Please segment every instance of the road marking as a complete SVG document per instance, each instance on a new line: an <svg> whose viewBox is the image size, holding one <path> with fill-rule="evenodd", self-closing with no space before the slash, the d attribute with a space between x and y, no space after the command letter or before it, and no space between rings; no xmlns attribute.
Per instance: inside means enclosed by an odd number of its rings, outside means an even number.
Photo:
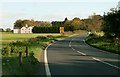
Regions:
<svg viewBox="0 0 120 77"><path fill-rule="evenodd" d="M85 56L86 56L86 54L79 51L76 51L79 53Z"/></svg>
<svg viewBox="0 0 120 77"><path fill-rule="evenodd" d="M91 57L95 60L101 62L110 66L114 67L118 69L120 69L120 67L113 65L109 63L103 61L94 57Z"/></svg>
<svg viewBox="0 0 120 77"><path fill-rule="evenodd" d="M85 56L86 56L86 54L79 51L76 51L79 53ZM72 39L69 44L69 47L71 47L71 44L72 40L75 40L73 39ZM75 50L73 47L72 50Z"/></svg>
<svg viewBox="0 0 120 77"><path fill-rule="evenodd" d="M71 40L69 43L69 47L71 47Z"/></svg>
<svg viewBox="0 0 120 77"><path fill-rule="evenodd" d="M75 38L71 39L74 40L74 39Z"/></svg>
<svg viewBox="0 0 120 77"><path fill-rule="evenodd" d="M51 75L48 63L47 56L47 51L48 47L53 43L50 44L45 48L44 53L44 59L45 67L46 75L47 77L51 77Z"/></svg>
<svg viewBox="0 0 120 77"><path fill-rule="evenodd" d="M73 47L72 50L75 50Z"/></svg>

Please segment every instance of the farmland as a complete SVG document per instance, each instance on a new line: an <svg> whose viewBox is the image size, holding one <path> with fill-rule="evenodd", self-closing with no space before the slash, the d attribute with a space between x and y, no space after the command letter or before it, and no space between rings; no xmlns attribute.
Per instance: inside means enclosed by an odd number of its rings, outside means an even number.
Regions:
<svg viewBox="0 0 120 77"><path fill-rule="evenodd" d="M40 54L48 44L58 39L59 38L65 37L63 35L55 33L53 34L50 33L46 34L18 34L6 33L2 33L2 39L0 40L2 43L2 74L5 75L25 75L30 74L32 75L36 73L39 69L38 67L40 67ZM23 59L22 62L22 68L19 64L18 57L19 59L19 52L22 52L23 53L22 58ZM28 48L28 55L29 53L28 57L25 57L25 52L27 46ZM32 52L35 55L31 56ZM29 71L28 69L29 67ZM13 70L10 70L11 69Z"/></svg>
<svg viewBox="0 0 120 77"><path fill-rule="evenodd" d="M2 39L0 41L2 41L3 45L4 44L14 41L21 41L26 40L30 38L33 38L39 36L45 36L50 35L57 36L62 35L58 33L54 34L56 33L52 34L51 33L45 34L46 33L41 34L43 33L39 34L19 34L5 33L1 33L2 35Z"/></svg>
<svg viewBox="0 0 120 77"><path fill-rule="evenodd" d="M2 74L5 75L34 75L39 71L40 63L40 55L41 53L45 48L48 44L58 40L62 39L66 37L71 36L81 33L81 30L80 32L76 32L72 33L73 32L68 32L64 34L54 33L50 33L44 34L46 33L36 34L20 34L6 33L2 33L2 39L0 40L2 43ZM19 52L22 52L22 66L20 66L19 61ZM28 55L26 58L26 48L27 46ZM33 56L30 55L34 54L33 55ZM28 69L29 67L29 71Z"/></svg>

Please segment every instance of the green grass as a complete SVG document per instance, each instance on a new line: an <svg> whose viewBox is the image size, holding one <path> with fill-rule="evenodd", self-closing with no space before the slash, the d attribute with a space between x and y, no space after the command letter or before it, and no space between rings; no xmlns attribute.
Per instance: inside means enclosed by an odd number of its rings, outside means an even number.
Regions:
<svg viewBox="0 0 120 77"><path fill-rule="evenodd" d="M3 57L2 60L3 58L2 65L2 74L5 75L33 75L40 69L37 67L41 67L40 66L39 60L38 62L37 59L33 57L34 58L30 57L25 58L27 57L23 57L22 66L20 66L18 60L19 62L18 56L13 56L11 57ZM33 63L32 61L33 59Z"/></svg>
<svg viewBox="0 0 120 77"><path fill-rule="evenodd" d="M120 43L117 42L113 39L109 39L104 37L94 36L88 36L88 38L87 36L85 40L87 41L85 42L92 46L106 51L114 53L120 54Z"/></svg>
<svg viewBox="0 0 120 77"><path fill-rule="evenodd" d="M69 37L74 35L84 33L80 31L79 33L78 31L74 33L68 33L62 34L56 33L50 34L52 33L47 34L49 33L45 34L18 34L6 33L2 33L2 40L1 39L0 41L2 41L2 46L2 47L7 46L11 43L12 46L13 44L14 43L16 47L15 46L16 53L11 54L2 56L2 74L5 75L33 75L37 73L40 67L40 55L41 53L49 43L54 42L52 41L60 40L69 36ZM23 52L23 62L22 66L19 66L18 56L19 56L18 52L22 50ZM27 47L23 45L26 44L27 44L29 53L29 57L27 57L29 58L25 57L25 47ZM49 36L45 39L39 38L36 38L37 36L41 37L42 36L46 36L44 37ZM32 58L30 55L31 52L35 53L34 54L34 55Z"/></svg>
<svg viewBox="0 0 120 77"><path fill-rule="evenodd" d="M40 69L37 67L40 67L40 55L43 50L47 45L48 44L52 41L50 40L58 40L56 39L64 37L62 35L57 33L51 34L52 33L42 34L18 34L6 33L2 33L2 40L1 39L0 41L2 41L2 48L3 47L9 46L10 42L12 45L14 40L14 43L17 45L15 45L17 49L17 51L16 49L17 53L10 54L5 56L6 55L2 56L2 74L5 75L33 75ZM34 57L30 57L30 56L27 58L25 58L25 52L24 54L25 48L24 43L28 43L29 44L28 47L29 55L32 51L34 53ZM19 65L18 56L19 56L18 52L22 50L23 52L23 64L21 68ZM52 36L52 39L47 39L49 38L39 40L35 38L38 36L49 36L47 35ZM34 60L35 63L31 63L30 60ZM18 45L19 43L17 42L21 41L20 45ZM30 41L28 40L31 39ZM24 44L21 44L22 43Z"/></svg>
<svg viewBox="0 0 120 77"><path fill-rule="evenodd" d="M32 38L39 36L44 36L51 35L56 36L60 36L62 34L56 33L51 34L53 33L48 33L44 34L46 33L41 34L43 33L39 34L20 34L6 33L5 32L0 34L2 34L2 39L0 41L2 41L3 45L4 44L14 41L22 41L27 39Z"/></svg>

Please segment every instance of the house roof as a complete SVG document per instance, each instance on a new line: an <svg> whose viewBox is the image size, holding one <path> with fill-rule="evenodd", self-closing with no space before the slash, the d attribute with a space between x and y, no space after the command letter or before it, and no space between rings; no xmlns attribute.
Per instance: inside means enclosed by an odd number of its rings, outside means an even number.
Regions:
<svg viewBox="0 0 120 77"><path fill-rule="evenodd" d="M33 26L27 27L23 26L23 27L14 27L14 29L20 29L24 27L24 28L33 28Z"/></svg>

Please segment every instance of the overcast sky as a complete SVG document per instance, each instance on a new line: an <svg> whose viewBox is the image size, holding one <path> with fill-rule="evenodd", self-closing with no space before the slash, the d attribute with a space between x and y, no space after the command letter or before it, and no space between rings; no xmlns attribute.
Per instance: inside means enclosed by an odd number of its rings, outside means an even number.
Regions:
<svg viewBox="0 0 120 77"><path fill-rule="evenodd" d="M65 17L66 17L71 20L72 19L75 17L79 17L80 19L85 18L86 18L94 13L102 15L105 14L103 13L109 11L110 8L113 8L117 6L119 1L120 0L99 0L101 1L95 0L8 0L0 0L0 22L0 27L3 28L13 28L14 22L18 19L31 19L43 21L63 21Z"/></svg>

